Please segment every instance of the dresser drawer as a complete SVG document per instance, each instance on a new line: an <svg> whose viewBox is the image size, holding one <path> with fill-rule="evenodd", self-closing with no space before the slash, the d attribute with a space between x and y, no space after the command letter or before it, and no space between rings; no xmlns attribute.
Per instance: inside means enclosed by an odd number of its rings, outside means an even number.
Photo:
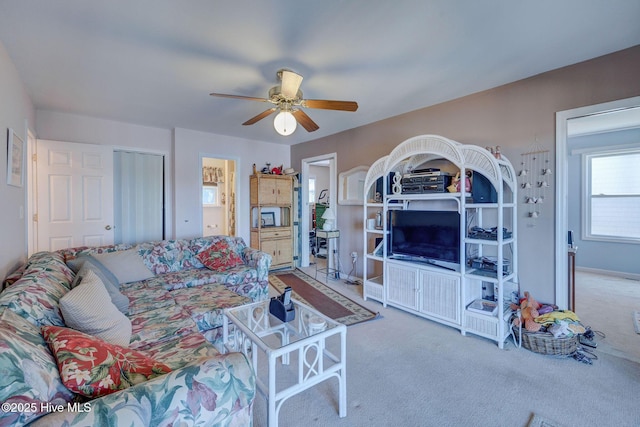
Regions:
<svg viewBox="0 0 640 427"><path fill-rule="evenodd" d="M291 238L292 234L290 229L286 228L285 229L281 229L265 230L264 227L261 231L261 235L262 239L274 239Z"/></svg>

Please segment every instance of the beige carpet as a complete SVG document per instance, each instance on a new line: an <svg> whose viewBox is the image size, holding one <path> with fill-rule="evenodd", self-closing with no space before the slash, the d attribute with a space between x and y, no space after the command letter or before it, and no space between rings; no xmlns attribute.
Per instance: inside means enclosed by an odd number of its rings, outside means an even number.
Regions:
<svg viewBox="0 0 640 427"><path fill-rule="evenodd" d="M491 426L527 427L534 413L547 422L552 421L563 427L640 426L640 407L638 403L638 390L640 386L640 364L598 351L599 359L590 366L571 359L558 359L517 348L509 341L503 351L493 342L473 335L463 336L456 330L372 301L362 301L360 286L346 285L342 280L329 280L328 286L373 311L379 311L382 316L379 320L357 324L347 329L347 418L339 418L337 411L337 380L332 379L319 384L285 401L280 412L279 427L384 427L389 426L426 427ZM266 426L266 402L262 395L257 395L254 405L254 427ZM630 311L639 308L640 304L622 314L626 326L632 330ZM290 369L291 380L297 379L297 369ZM259 366L259 373L266 374L265 366ZM634 331L633 338L640 338ZM330 344L329 350L336 351Z"/></svg>
<svg viewBox="0 0 640 427"><path fill-rule="evenodd" d="M640 281L619 277L577 270L576 275L576 312L585 326L590 326L593 330L601 332L607 337L603 338L596 336L597 345L596 354L606 353L631 360L640 363L640 335L635 331L632 316L633 312L640 307Z"/></svg>
<svg viewBox="0 0 640 427"><path fill-rule="evenodd" d="M561 425L545 418L537 414L534 414L529 422L528 426L526 427L562 427Z"/></svg>

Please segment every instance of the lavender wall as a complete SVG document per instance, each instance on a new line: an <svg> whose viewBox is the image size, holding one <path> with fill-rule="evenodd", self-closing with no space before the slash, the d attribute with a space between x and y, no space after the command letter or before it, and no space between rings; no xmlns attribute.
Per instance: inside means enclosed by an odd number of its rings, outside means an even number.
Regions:
<svg viewBox="0 0 640 427"><path fill-rule="evenodd" d="M25 143L25 148L27 143L26 122L32 130L35 126L35 110L18 73L3 45L0 43L0 116L0 171L0 200L2 204L0 211L0 280L26 260L27 250L26 227L27 208L26 199L26 183L28 179L25 166L25 186L21 188L7 185L7 131L10 127Z"/></svg>

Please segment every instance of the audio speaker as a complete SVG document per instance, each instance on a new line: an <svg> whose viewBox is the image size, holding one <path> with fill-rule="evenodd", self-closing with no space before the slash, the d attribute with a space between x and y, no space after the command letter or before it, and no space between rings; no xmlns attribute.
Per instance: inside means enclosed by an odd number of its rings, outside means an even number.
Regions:
<svg viewBox="0 0 640 427"><path fill-rule="evenodd" d="M473 172L472 193L472 198L474 203L497 203L497 193L490 181L483 175L477 172Z"/></svg>

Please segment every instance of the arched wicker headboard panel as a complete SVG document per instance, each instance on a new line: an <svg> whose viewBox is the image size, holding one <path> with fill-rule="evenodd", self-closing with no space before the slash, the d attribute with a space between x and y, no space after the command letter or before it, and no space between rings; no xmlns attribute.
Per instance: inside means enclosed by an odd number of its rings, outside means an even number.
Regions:
<svg viewBox="0 0 640 427"><path fill-rule="evenodd" d="M373 163L366 174L365 181L364 185L365 191L371 187L377 179L383 176L386 171L385 167L386 161L388 156L384 156Z"/></svg>
<svg viewBox="0 0 640 427"><path fill-rule="evenodd" d="M414 156L423 155L427 155L430 153L439 154L458 166L462 165L464 160L461 152L459 149L460 144L456 142L438 135L420 135L406 140L393 149L391 153L387 156L385 170L390 170L394 169L396 165L405 160Z"/></svg>
<svg viewBox="0 0 640 427"><path fill-rule="evenodd" d="M495 188L501 188L502 186L500 168L497 161L492 153L484 148L478 146L468 145L461 145L460 148L464 156L465 167L481 173L483 175L492 183Z"/></svg>

